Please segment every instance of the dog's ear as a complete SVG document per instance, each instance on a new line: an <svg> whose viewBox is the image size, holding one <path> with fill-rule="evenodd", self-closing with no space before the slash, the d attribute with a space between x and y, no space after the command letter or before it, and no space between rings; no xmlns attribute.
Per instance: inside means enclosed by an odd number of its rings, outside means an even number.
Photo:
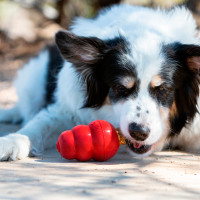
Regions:
<svg viewBox="0 0 200 200"><path fill-rule="evenodd" d="M199 93L199 82L200 78L199 74L200 68L200 46L196 45L191 45L178 43L174 43L170 52L172 60L175 60L176 66L176 71L175 75L174 80L179 86L175 91L174 102L172 106L173 111L171 121L173 133L177 133L181 131L181 130L186 124L191 122L198 111L197 105L198 101Z"/></svg>
<svg viewBox="0 0 200 200"><path fill-rule="evenodd" d="M83 107L94 107L99 108L104 102L109 89L107 85L103 81L103 67L101 63L105 55L108 51L107 45L101 40L95 37L84 37L78 36L68 31L60 31L56 34L55 39L56 43L62 55L67 61L71 62L81 76L85 83L86 83L87 93L86 99Z"/></svg>
<svg viewBox="0 0 200 200"><path fill-rule="evenodd" d="M107 49L106 45L103 41L98 38L94 37L84 37L78 36L68 31L60 31L56 33L55 40L58 47L61 53L66 60L74 64L76 68L77 67L80 67L87 64L88 65L94 64L101 60L103 56Z"/></svg>
<svg viewBox="0 0 200 200"><path fill-rule="evenodd" d="M200 46L198 45L192 45L182 44L178 43L175 49L176 55L178 60L182 60L181 62L186 65L186 67L197 75L200 75L199 73L200 69Z"/></svg>

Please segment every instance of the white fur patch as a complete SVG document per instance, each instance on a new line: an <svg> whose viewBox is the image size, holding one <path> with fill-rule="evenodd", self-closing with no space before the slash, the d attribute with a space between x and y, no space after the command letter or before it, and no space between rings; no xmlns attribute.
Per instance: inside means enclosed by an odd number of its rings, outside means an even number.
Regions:
<svg viewBox="0 0 200 200"><path fill-rule="evenodd" d="M17 104L19 110L20 108L20 113L24 121L24 124L34 117L37 112L44 106L45 85L47 69L48 64L49 60L49 54L47 50L45 50L40 53L38 57L31 59L23 68L18 71L17 76L17 77L14 83L15 83L17 94L19 99L18 106Z"/></svg>

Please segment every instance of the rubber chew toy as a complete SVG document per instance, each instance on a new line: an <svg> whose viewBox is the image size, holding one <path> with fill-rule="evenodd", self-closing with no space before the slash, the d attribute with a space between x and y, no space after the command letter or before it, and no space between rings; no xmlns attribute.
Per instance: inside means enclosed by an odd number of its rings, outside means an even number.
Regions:
<svg viewBox="0 0 200 200"><path fill-rule="evenodd" d="M120 143L120 138L117 133L115 129L111 124L106 121L102 120L97 120L92 122L88 125L81 125L75 126L72 130L68 130L61 133L59 137L57 142L56 147L61 156L67 159L76 159L80 161L87 161L93 158L94 160L99 161L105 161L113 157L116 153L119 147ZM120 137L122 138L122 143L124 143L124 138Z"/></svg>

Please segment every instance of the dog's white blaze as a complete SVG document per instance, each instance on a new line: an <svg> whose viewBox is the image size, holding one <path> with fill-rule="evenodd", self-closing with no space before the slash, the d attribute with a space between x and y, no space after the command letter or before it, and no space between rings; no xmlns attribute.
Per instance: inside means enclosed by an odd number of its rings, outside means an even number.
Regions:
<svg viewBox="0 0 200 200"><path fill-rule="evenodd" d="M156 76L160 73L162 64L164 60L161 53L161 45L156 41L151 41L152 49L154 49L153 54L150 50L149 52L147 47L143 47L137 46L137 51L132 51L133 58L128 57L132 62L136 62L136 69L138 77L140 81L139 90L138 94L136 98L130 97L127 101L119 103L115 105L116 113L120 114L120 126L122 131L126 138L133 141L133 139L130 135L128 128L130 123L134 122L138 124L143 125L149 128L150 132L149 137L142 143L149 145L153 145L151 151L142 155L148 155L152 151L157 150L155 149L160 149L165 140L168 129L168 125L169 109L160 107L156 101L150 95L148 87L151 86L152 78ZM137 107L140 107L140 110L137 110ZM135 44L134 47L135 49L137 44Z"/></svg>
<svg viewBox="0 0 200 200"><path fill-rule="evenodd" d="M145 94L141 92L136 99L130 99L122 104L121 107L120 125L121 129L124 134L128 139L133 140L128 130L129 124L133 122L143 125L149 128L150 130L150 134L148 138L146 139L145 144L147 144L151 145L156 142L162 137L163 133L166 129L166 112L165 114L161 113L161 112L156 102L147 94L145 96ZM141 109L142 110L137 110L138 105ZM141 115L137 116L138 112Z"/></svg>

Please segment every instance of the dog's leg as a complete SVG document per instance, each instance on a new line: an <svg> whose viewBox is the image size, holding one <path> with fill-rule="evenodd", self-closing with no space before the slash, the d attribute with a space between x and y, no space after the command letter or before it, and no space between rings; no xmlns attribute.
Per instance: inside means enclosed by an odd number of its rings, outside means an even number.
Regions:
<svg viewBox="0 0 200 200"><path fill-rule="evenodd" d="M71 121L69 124L71 116L66 116L66 112L60 110L55 105L47 108L41 111L29 122L21 129L16 133L10 134L6 136L0 138L0 160L16 160L21 159L27 157L30 153L33 155L37 155L41 154L44 149L49 148L56 144L58 136L63 130L67 129L71 129L74 125Z"/></svg>

